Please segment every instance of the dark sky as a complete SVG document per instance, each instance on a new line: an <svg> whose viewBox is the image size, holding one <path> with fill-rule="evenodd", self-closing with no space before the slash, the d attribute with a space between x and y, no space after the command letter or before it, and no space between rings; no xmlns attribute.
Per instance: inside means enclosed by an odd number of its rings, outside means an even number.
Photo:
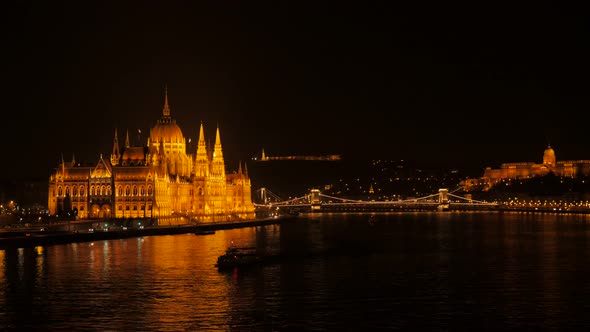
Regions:
<svg viewBox="0 0 590 332"><path fill-rule="evenodd" d="M590 159L590 136L587 132L589 55L588 21L583 10L537 3L518 6L512 3L488 2L473 6L417 4L414 8L393 5L396 1L323 2L319 1L162 1L158 2L96 1L18 1L3 23L3 38L5 99L0 131L3 147L2 177L48 176L60 158L96 161L101 153L110 155L114 130L118 127L120 138L128 128L134 141L139 128L145 134L162 114L164 88L167 84L171 111L186 136L195 142L200 122L204 122L206 135L212 140L219 124L228 171L264 149L270 155L340 154L347 159L402 159L450 167L472 167L479 169L504 162L541 161L543 150L549 142L554 148L558 159Z"/></svg>

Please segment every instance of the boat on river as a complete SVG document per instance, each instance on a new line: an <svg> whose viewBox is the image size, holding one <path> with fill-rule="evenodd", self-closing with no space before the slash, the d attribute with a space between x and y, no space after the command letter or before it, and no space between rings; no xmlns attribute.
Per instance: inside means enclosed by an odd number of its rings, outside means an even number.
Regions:
<svg viewBox="0 0 590 332"><path fill-rule="evenodd" d="M256 247L229 247L223 255L219 256L215 265L219 271L229 271L235 268L246 267L250 267L262 263L262 257L256 253Z"/></svg>
<svg viewBox="0 0 590 332"><path fill-rule="evenodd" d="M262 253L256 250L256 247L238 247L230 246L225 253L219 256L215 265L219 272L224 272L233 271L236 269L244 269L274 264L280 264L286 261L312 259L322 257L326 257L355 254L354 255L370 253L362 248L328 248L320 250L314 250L301 252L281 253Z"/></svg>

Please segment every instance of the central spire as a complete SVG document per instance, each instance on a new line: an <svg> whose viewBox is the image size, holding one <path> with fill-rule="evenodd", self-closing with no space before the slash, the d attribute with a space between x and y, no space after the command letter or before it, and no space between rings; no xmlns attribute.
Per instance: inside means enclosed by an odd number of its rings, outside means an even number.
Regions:
<svg viewBox="0 0 590 332"><path fill-rule="evenodd" d="M167 85L165 85L165 101L163 111L163 116L165 117L169 117L170 115L170 111L168 102L167 91Z"/></svg>

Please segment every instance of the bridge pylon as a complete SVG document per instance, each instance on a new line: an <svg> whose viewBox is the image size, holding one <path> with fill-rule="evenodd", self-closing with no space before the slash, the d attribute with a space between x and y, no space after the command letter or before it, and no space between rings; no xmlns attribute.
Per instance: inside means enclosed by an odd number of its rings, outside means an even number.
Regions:
<svg viewBox="0 0 590 332"><path fill-rule="evenodd" d="M448 189L444 188L441 188L440 190L439 188L438 203L443 204L448 204L449 202L448 193Z"/></svg>
<svg viewBox="0 0 590 332"><path fill-rule="evenodd" d="M320 196L321 194L319 189L311 189L310 198L311 211L312 210L320 210L321 208L321 203Z"/></svg>

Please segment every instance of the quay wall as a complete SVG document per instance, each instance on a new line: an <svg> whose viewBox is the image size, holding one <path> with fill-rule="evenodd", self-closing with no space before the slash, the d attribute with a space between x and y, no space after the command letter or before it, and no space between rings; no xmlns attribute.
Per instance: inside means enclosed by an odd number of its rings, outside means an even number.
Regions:
<svg viewBox="0 0 590 332"><path fill-rule="evenodd" d="M29 247L53 245L80 242L86 242L157 235L168 235L190 233L198 231L217 230L251 227L277 224L294 219L297 217L286 216L284 217L275 217L260 219L200 224L158 227L132 228L125 230L120 229L104 231L105 230L96 230L92 232L84 231L45 231L37 230L33 231L21 230L0 232L0 249Z"/></svg>

